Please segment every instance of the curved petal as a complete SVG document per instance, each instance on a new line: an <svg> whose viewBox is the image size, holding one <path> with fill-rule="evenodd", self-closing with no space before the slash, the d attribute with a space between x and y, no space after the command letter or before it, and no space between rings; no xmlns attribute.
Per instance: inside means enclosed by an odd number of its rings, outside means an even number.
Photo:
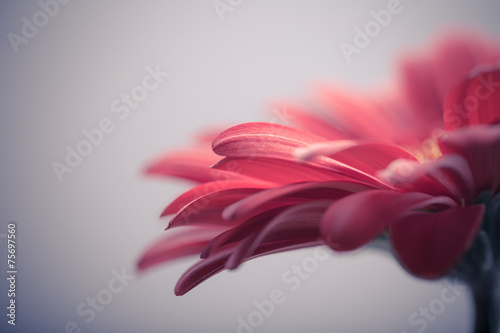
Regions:
<svg viewBox="0 0 500 333"><path fill-rule="evenodd" d="M275 188L268 189L239 201L227 207L223 213L223 218L230 220L241 216L262 205L269 204L276 200L283 201L284 204L294 204L305 201L326 199L331 200L335 200L350 194L363 191L372 190L373 187L357 182L340 182L310 182L293 184Z"/></svg>
<svg viewBox="0 0 500 333"><path fill-rule="evenodd" d="M223 132L213 141L212 148L215 153L222 156L239 157L282 157L293 158L293 153L295 148L302 147L312 143L328 140L309 132L302 131L291 127L277 124L256 122L238 125L230 128Z"/></svg>
<svg viewBox="0 0 500 333"><path fill-rule="evenodd" d="M331 124L329 119L318 112L314 112L303 107L302 107L288 103L279 103L278 107L274 108L274 110L282 110L284 116L288 121L288 119L297 127L301 129L321 136L329 140L351 139L352 135L345 133L338 128Z"/></svg>
<svg viewBox="0 0 500 333"><path fill-rule="evenodd" d="M202 224L212 224L233 225L236 223L232 221L230 223L222 218L222 213L225 208L234 203L254 193L261 191L261 189L255 188L234 188L232 189L227 189L207 194L199 197L177 212L171 219L167 228L171 228L183 225Z"/></svg>
<svg viewBox="0 0 500 333"><path fill-rule="evenodd" d="M248 181L227 179L228 180L221 180L209 182L199 185L187 191L177 198L165 208L161 215L162 217L168 215L176 213L189 203L205 195L229 189L246 188L251 188L262 189L272 187L272 184L261 181L255 180Z"/></svg>
<svg viewBox="0 0 500 333"><path fill-rule="evenodd" d="M179 296L183 295L210 277L220 272L226 268L225 263L235 248L235 244L229 244L229 245L221 249L216 253L209 257L200 261L185 272L179 280L174 290L175 294ZM319 245L319 241L316 239L312 239L305 237L301 239L288 239L260 244L255 253L248 260L265 255Z"/></svg>
<svg viewBox="0 0 500 333"><path fill-rule="evenodd" d="M234 251L228 259L226 266L229 270L236 268L249 257L252 255L260 244L266 241L281 239L289 239L300 238L307 234L312 236L319 237L319 229L318 227L324 212L333 201L314 201L292 206L283 211L277 215L263 227L258 230L251 235L246 237L244 241L239 243Z"/></svg>
<svg viewBox="0 0 500 333"><path fill-rule="evenodd" d="M277 185L283 185L293 183L311 181L349 180L350 178L340 175L325 167L306 163L298 163L294 161L282 159L260 157L252 158L244 158L228 157L223 159L212 167L217 170L228 172L239 175L242 177L252 177L262 181L275 183Z"/></svg>
<svg viewBox="0 0 500 333"><path fill-rule="evenodd" d="M413 54L402 61L400 70L401 76L400 85L405 98L408 102L409 110L412 114L414 126L419 127L421 132L429 136L432 130L443 126L443 109L446 95L453 86L465 78L472 69L479 65L486 64L492 64L500 60L500 53L497 42L484 37L479 33L467 31L452 30L441 35L436 40L432 51L426 54ZM449 117L445 115L445 123L454 120Z"/></svg>
<svg viewBox="0 0 500 333"><path fill-rule="evenodd" d="M494 69L486 70L466 79L450 91L446 99L444 117L446 129L450 131L467 126L476 125L485 125L496 124L500 122L500 69L498 66Z"/></svg>
<svg viewBox="0 0 500 333"><path fill-rule="evenodd" d="M201 183L220 179L224 179L228 177L227 173L216 170L211 170L209 167L219 160L220 160L220 156L215 155L210 149L210 145L206 147L202 147L183 150L175 152L171 152L156 159L146 168L145 173L149 175L169 176L181 178Z"/></svg>
<svg viewBox="0 0 500 333"><path fill-rule="evenodd" d="M476 187L476 191L490 190L497 191L500 186L500 123L499 125L483 126L475 126L461 129L450 133L448 137L440 139L439 146L443 154L456 154L465 158L469 165L473 175Z"/></svg>
<svg viewBox="0 0 500 333"><path fill-rule="evenodd" d="M239 242L247 238L251 238L250 236L259 230L275 216L284 210L287 206L280 206L278 207L260 210L255 215L245 219L245 220L234 227L222 233L213 239L201 253L201 258L209 257L214 252L220 248L230 243Z"/></svg>
<svg viewBox="0 0 500 333"><path fill-rule="evenodd" d="M387 168L378 172L377 175L382 179L398 188L408 191L416 191L438 196L448 196L454 198L459 204L472 203L475 198L475 186L472 172L467 161L462 156L454 154L448 154L436 160L421 163L405 159L398 159L389 164Z"/></svg>
<svg viewBox="0 0 500 333"><path fill-rule="evenodd" d="M437 206L455 207L456 203L448 197L435 197L422 193L415 192L407 193L400 193L391 191L373 190L350 195L333 203L324 214L320 227L323 240L333 249L339 251L347 251L355 249L366 244L393 224L397 222L414 210L430 208Z"/></svg>
<svg viewBox="0 0 500 333"><path fill-rule="evenodd" d="M214 226L204 227L194 227L179 228L177 232L171 231L166 235L153 243L145 250L137 264L138 271L142 271L163 262L169 261L190 255L199 254L214 237L225 231L227 227Z"/></svg>
<svg viewBox="0 0 500 333"><path fill-rule="evenodd" d="M296 154L297 158L303 160L309 160L317 156L322 155L335 160L362 172L371 175L376 175L378 171L385 169L393 161L399 159L405 159L411 161L416 161L415 157L401 147L385 142L357 142L353 140L337 140L339 141L328 142L315 144L305 148L297 149Z"/></svg>
<svg viewBox="0 0 500 333"><path fill-rule="evenodd" d="M475 205L462 208L450 209L435 213L414 212L390 228L390 236L394 250L400 262L412 274L422 278L437 278L443 276L458 262L470 245L476 234L481 224L485 206Z"/></svg>

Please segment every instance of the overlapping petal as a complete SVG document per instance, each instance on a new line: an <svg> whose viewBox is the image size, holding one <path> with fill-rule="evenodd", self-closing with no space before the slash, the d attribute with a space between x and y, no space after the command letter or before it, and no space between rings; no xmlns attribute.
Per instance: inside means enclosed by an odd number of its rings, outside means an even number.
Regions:
<svg viewBox="0 0 500 333"><path fill-rule="evenodd" d="M469 126L478 125L485 125L496 124L500 122L500 67L497 66L492 69L482 71L463 81L451 90L446 99L444 113L444 119L447 130L450 131Z"/></svg>
<svg viewBox="0 0 500 333"><path fill-rule="evenodd" d="M201 183L180 196L165 209L161 216L173 214L168 229L181 230L152 245L139 262L139 268L144 269L164 261L199 253L202 259L184 274L175 288L176 294L182 295L209 277L225 269L234 269L246 261L262 255L325 243L336 251L350 251L365 245L382 233L387 232L397 258L410 273L423 278L441 277L455 266L469 248L482 222L485 207L473 203L481 191L498 192L500 186L500 70L496 64L500 59L500 48L473 36L463 34L438 40L432 52L403 60L400 67L402 76L397 84L360 96L359 92L338 86L333 88L322 86L318 91L320 102L314 106L320 111L314 113L303 107L289 104L281 108L288 126L271 123L247 123L231 127L213 138L212 152L207 145L207 137L196 147L162 156L148 168L146 173L187 179ZM430 133L444 132L445 127L449 132L437 138Z"/></svg>
<svg viewBox="0 0 500 333"><path fill-rule="evenodd" d="M454 267L469 247L481 224L484 212L484 205L475 205L462 208L454 208L438 212L414 212L408 215L396 224L392 225L390 229L391 240L395 252L399 260L408 271L419 277L431 279L441 277Z"/></svg>
<svg viewBox="0 0 500 333"><path fill-rule="evenodd" d="M349 251L360 247L368 243L376 236L405 217L413 211L426 209L430 210L445 207L455 207L456 203L448 197L437 197L418 192L400 193L393 191L372 190L353 194L337 201L328 208L323 217L320 228L322 237L328 246L337 251Z"/></svg>

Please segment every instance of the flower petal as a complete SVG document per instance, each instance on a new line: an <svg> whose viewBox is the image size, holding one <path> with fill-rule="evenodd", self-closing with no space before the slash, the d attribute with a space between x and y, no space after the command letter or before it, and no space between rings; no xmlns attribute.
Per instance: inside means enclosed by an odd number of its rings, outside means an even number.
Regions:
<svg viewBox="0 0 500 333"><path fill-rule="evenodd" d="M364 173L371 175L376 175L378 171L385 169L389 164L395 160L403 158L410 161L416 161L415 157L401 147L384 142L357 142L353 140L337 140L339 141L328 142L315 144L305 148L297 149L296 154L296 158L304 160L309 160L317 156L322 155L349 166Z"/></svg>
<svg viewBox="0 0 500 333"><path fill-rule="evenodd" d="M260 157L252 158L245 158L227 157L222 160L213 166L213 169L234 173L244 177L252 177L261 181L272 182L278 185L283 185L293 183L311 181L349 180L350 178L338 174L324 166L314 165L310 163L299 163L295 161L281 159Z"/></svg>
<svg viewBox="0 0 500 333"><path fill-rule="evenodd" d="M308 200L313 200L326 199L333 200L338 199L352 193L374 189L373 187L357 182L339 182L314 182L300 183L264 190L254 195L245 198L227 207L223 213L223 218L230 220L246 214L258 207L265 204L274 205L273 202L278 200L281 206L291 204L296 204Z"/></svg>
<svg viewBox="0 0 500 333"><path fill-rule="evenodd" d="M378 172L377 175L382 179L400 189L407 191L416 191L425 193L436 196L448 196L454 198L459 204L472 203L475 198L475 187L472 172L467 161L462 156L455 154L448 154L436 160L428 161L422 163L404 159L395 160L389 164L387 168Z"/></svg>
<svg viewBox="0 0 500 333"><path fill-rule="evenodd" d="M473 175L477 193L476 194L484 190L490 190L497 191L500 187L500 123L499 125L483 126L479 125L458 130L451 133L445 138L440 139L439 146L443 154L456 154L465 158L469 165Z"/></svg>
<svg viewBox="0 0 500 333"><path fill-rule="evenodd" d="M282 110L284 116L288 121L288 119L297 127L301 129L321 136L329 140L349 139L353 137L345 133L330 123L330 119L325 116L299 106L288 104L290 103L282 103L273 110Z"/></svg>
<svg viewBox="0 0 500 333"><path fill-rule="evenodd" d="M414 210L436 206L455 207L456 203L448 197L435 197L422 193L415 192L407 193L400 193L392 191L373 190L350 195L333 203L324 214L322 222L320 226L322 237L332 249L340 251L347 251L355 249L366 244L389 227Z"/></svg>
<svg viewBox="0 0 500 333"><path fill-rule="evenodd" d="M184 193L167 206L161 215L162 217L167 215L176 213L189 203L208 194L218 192L222 190L241 188L249 188L262 189L271 187L273 184L257 180L236 180L228 179L226 180L221 180L204 183L197 186Z"/></svg>
<svg viewBox="0 0 500 333"><path fill-rule="evenodd" d="M234 222L228 223L228 221L222 219L222 211L228 206L254 193L261 191L261 189L255 188L234 188L232 189L227 189L207 194L199 197L177 212L171 219L167 228L171 228L183 225L202 224L210 224L233 225L236 223Z"/></svg>
<svg viewBox="0 0 500 333"><path fill-rule="evenodd" d="M210 242L201 254L201 259L209 256L223 246L234 242L238 242L247 238L253 233L257 232L259 230L275 216L284 210L288 206L281 206L268 209L263 209L251 216L246 218L240 223L234 227L222 233L216 237Z"/></svg>
<svg viewBox="0 0 500 333"><path fill-rule="evenodd" d="M450 209L435 213L414 212L390 228L390 236L395 253L402 264L410 273L419 277L431 279L441 277L454 267L470 245L480 226L484 212L484 205L475 205L462 208Z"/></svg>
<svg viewBox="0 0 500 333"><path fill-rule="evenodd" d="M302 238L309 234L309 237L319 237L319 231L318 227L324 212L333 201L321 200L323 201L314 201L292 206L283 211L277 215L263 227L255 231L252 235L248 236L241 242L237 246L235 250L228 259L226 266L229 270L236 268L249 257L254 253L258 246L265 241L275 241L279 239L287 239Z"/></svg>
<svg viewBox="0 0 500 333"><path fill-rule="evenodd" d="M210 146L206 147L201 147L172 152L158 158L146 168L146 174L151 175L169 176L187 179L200 183L207 182L219 179L224 179L228 177L224 172L212 170L208 168L220 159L220 157L216 155L210 150Z"/></svg>
<svg viewBox="0 0 500 333"><path fill-rule="evenodd" d="M137 265L139 272L161 263L190 255L199 254L214 237L225 231L228 227L214 226L194 227L179 228L177 231L171 231L165 236L150 245L146 251L141 256Z"/></svg>
<svg viewBox="0 0 500 333"><path fill-rule="evenodd" d="M451 90L446 99L444 117L446 128L449 132L465 126L478 125L487 125L500 123L500 69L497 65L496 69L481 72L465 80Z"/></svg>
<svg viewBox="0 0 500 333"><path fill-rule="evenodd" d="M175 294L179 296L183 295L210 277L220 272L226 268L225 263L235 248L235 244L230 244L208 258L200 260L200 261L185 272L179 280L174 290ZM260 244L252 257L248 258L248 260L265 255L319 245L319 242L315 239L303 238L305 239L288 239Z"/></svg>
<svg viewBox="0 0 500 333"><path fill-rule="evenodd" d="M212 148L215 153L222 156L241 157L281 157L292 158L295 147L296 148L305 146L309 144L328 140L314 134L283 125L268 123L260 123L256 122L238 125L230 128L223 132L213 141Z"/></svg>

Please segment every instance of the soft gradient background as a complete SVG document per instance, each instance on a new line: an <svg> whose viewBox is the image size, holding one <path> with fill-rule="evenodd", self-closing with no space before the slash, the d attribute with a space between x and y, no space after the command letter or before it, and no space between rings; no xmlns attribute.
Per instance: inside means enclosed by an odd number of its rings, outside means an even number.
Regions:
<svg viewBox="0 0 500 333"><path fill-rule="evenodd" d="M136 260L146 244L160 236L167 221L157 219L164 206L190 185L184 182L147 179L140 174L147 162L159 152L187 144L196 132L208 126L259 120L272 121L267 102L275 98L307 101L315 81L339 81L359 85L374 84L392 74L395 57L404 48L422 44L450 25L466 25L500 36L500 1L462 1L400 0L404 10L348 65L338 45L342 41L352 43L355 28L371 21L370 11L386 8L388 1L336 1L244 0L220 20L210 0L186 1L73 1L60 7L58 13L15 53L6 35L10 32L21 34L24 16L30 20L41 9L37 1L2 1L0 7L0 164L0 276L6 276L6 225L11 221L17 222L18 268L17 326L6 325L7 283L3 277L0 283L0 332L64 332L66 323L74 321L83 332L237 332L238 316L245 318L255 309L252 301L268 298L273 289L283 290L287 299L254 332L417 332L408 322L409 315L439 298L446 285L440 280L432 283L411 279L389 255L368 251L329 258L293 293L280 277L286 270L311 255L312 249L270 256L246 263L237 271L219 274L181 298L172 295L176 280L195 259L177 262L135 277L89 324L75 312L78 305L107 287L113 270L133 272ZM116 127L71 174L66 174L59 183L50 165L54 161L64 162L66 145L73 147L84 138L82 130L96 128L102 118L110 118ZM158 66L171 74L123 121L109 108L112 101L142 82L147 66ZM464 291L424 332L470 332L473 318L469 295Z"/></svg>

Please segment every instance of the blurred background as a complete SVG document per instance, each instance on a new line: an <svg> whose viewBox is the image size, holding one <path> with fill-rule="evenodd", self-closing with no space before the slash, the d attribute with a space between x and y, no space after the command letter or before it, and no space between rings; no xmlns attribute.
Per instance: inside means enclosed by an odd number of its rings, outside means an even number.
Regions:
<svg viewBox="0 0 500 333"><path fill-rule="evenodd" d="M268 256L242 265L237 271L218 274L182 297L175 297L172 290L178 278L197 258L184 260L137 275L133 267L147 244L161 236L167 221L157 218L164 207L190 185L186 181L149 179L141 174L148 161L163 151L187 145L201 129L250 121L280 121L269 109L270 100L307 101L316 82L343 82L357 86L373 85L392 75L396 58L404 49L419 47L447 27L462 26L500 36L500 1L462 1L400 0L400 11L349 63L340 48L342 42L353 44L356 26L361 28L374 19L371 12L386 9L392 1L199 0L195 1L62 1L49 0L14 2L4 0L0 6L0 164L0 276L7 276L7 224L16 222L16 327L7 324L8 284L4 277L0 283L0 332L304 332L470 332L473 318L470 296L462 287L451 287L443 281L428 282L412 279L390 256L373 250L337 256L330 253L294 291L281 277L294 265L301 265L312 257L313 249ZM256 315L255 303L268 299L275 288L283 292L285 300L268 316ZM72 158L73 168L64 160L75 148L85 152L86 156ZM97 128L109 132L94 136L91 147L81 142ZM443 291L456 296L452 302L440 308ZM419 311L429 308L433 310L427 320ZM122 96L132 94L136 101L127 101ZM143 84L145 76L156 78Z"/></svg>

